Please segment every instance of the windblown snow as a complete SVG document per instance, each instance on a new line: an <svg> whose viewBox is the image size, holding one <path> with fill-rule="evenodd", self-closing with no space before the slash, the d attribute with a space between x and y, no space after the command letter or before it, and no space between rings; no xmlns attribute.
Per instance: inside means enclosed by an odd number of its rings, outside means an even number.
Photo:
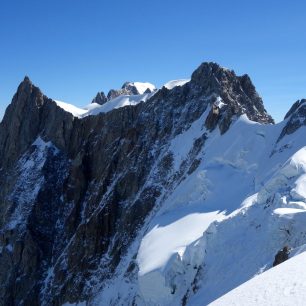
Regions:
<svg viewBox="0 0 306 306"><path fill-rule="evenodd" d="M165 87L170 90L177 86L182 86L189 82L191 80L189 79L177 79L179 80L174 80L170 81L163 85Z"/></svg>

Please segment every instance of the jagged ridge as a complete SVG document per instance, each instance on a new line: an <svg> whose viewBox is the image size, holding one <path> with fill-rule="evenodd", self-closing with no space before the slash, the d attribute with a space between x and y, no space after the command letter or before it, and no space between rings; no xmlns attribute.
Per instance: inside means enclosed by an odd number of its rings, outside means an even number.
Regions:
<svg viewBox="0 0 306 306"><path fill-rule="evenodd" d="M214 63L203 63L193 74L190 82L170 90L163 88L145 103L117 109L110 112L79 119L66 112L45 96L27 78L23 81L6 112L0 127L1 199L1 244L4 249L4 258L1 262L0 279L3 284L0 291L2 300L7 304L23 302L29 305L51 304L58 305L67 301L72 302L91 298L95 285L113 276L118 266L150 213L162 205L164 198L181 181L196 170L200 162L197 157L205 145L209 132L219 131L224 134L242 113L259 123L273 123L272 119L266 112L262 102L248 76L237 77L233 71L222 68ZM27 176L27 171L34 168L23 168L20 162L27 161L31 164L37 162L37 156L42 156L42 168L35 168L35 178L41 179L36 196L21 204L28 207L23 226L7 227L19 204L17 199L21 191L15 188L19 177ZM168 149L171 142L176 136L190 128L199 119L199 136L192 142L189 154L177 170L173 170L173 155ZM134 275L135 271L132 260L127 273ZM44 145L36 145L38 137Z"/></svg>

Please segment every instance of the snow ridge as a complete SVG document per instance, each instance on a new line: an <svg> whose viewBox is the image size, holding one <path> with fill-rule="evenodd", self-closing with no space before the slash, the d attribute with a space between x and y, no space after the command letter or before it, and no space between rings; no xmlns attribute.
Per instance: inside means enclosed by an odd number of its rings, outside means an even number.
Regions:
<svg viewBox="0 0 306 306"><path fill-rule="evenodd" d="M134 106L142 102L146 102L148 99L154 95L154 92L152 93L137 95L123 95L115 98L102 105L95 103L89 104L83 108L79 108L71 104L62 101L54 100L57 105L66 111L72 114L73 116L81 119L82 118L93 115L97 115L101 113L105 113L122 107L129 106Z"/></svg>
<svg viewBox="0 0 306 306"><path fill-rule="evenodd" d="M146 82L129 82L124 85L130 85L135 87L139 93L139 95L121 95L115 98L108 101L105 104L101 105L94 103L89 104L82 108L77 107L70 103L65 102L58 100L53 100L57 105L67 112L71 113L74 117L81 118L92 115L96 115L100 113L105 113L121 107L130 106L135 106L141 102L145 102L155 94L157 90L154 84ZM190 79L182 79L170 81L163 85L165 87L170 90L177 86L182 86L190 81ZM149 89L151 93L146 93L147 89Z"/></svg>

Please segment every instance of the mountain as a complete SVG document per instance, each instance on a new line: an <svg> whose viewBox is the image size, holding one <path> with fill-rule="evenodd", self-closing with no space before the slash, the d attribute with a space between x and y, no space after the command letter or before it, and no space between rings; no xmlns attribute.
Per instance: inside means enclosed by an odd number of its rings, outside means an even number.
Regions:
<svg viewBox="0 0 306 306"><path fill-rule="evenodd" d="M271 267L276 253L286 245L295 249L306 243L305 213L306 208L305 100L296 102L281 123L276 124L266 110L248 75L237 76L234 71L222 67L215 63L203 63L193 73L190 79L171 81L158 90L130 82L101 104L97 101L82 108L48 98L26 77L20 85L0 124L0 298L2 305L108 305L206 305L239 285Z"/></svg>

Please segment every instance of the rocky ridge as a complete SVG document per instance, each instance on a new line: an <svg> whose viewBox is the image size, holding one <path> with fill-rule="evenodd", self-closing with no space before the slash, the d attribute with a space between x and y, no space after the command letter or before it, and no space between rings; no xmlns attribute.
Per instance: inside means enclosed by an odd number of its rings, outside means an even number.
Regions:
<svg viewBox="0 0 306 306"><path fill-rule="evenodd" d="M199 166L198 155L205 145L208 134L217 131L224 135L241 114L246 114L250 120L265 124L272 124L273 120L264 108L263 103L248 76L238 76L233 72L214 63L203 63L192 75L191 81L182 86L171 89L161 88L146 102L79 119L57 106L55 102L47 97L26 77L20 85L0 124L0 204L0 246L1 250L0 273L0 299L3 305L59 305L92 299L105 281L113 277L147 220L161 206L170 192ZM186 159L174 171L174 160L169 148L171 141L178 135L187 130L196 120L202 120L203 133L194 141ZM125 83L121 90L107 94L108 100L122 94L138 94L130 83ZM286 135L297 128L296 108L302 117L302 103L291 112L290 121L294 122L294 128L286 128ZM133 278L137 272L135 261L132 257L126 267L126 274ZM106 103L104 94L100 92L95 99L95 103Z"/></svg>

